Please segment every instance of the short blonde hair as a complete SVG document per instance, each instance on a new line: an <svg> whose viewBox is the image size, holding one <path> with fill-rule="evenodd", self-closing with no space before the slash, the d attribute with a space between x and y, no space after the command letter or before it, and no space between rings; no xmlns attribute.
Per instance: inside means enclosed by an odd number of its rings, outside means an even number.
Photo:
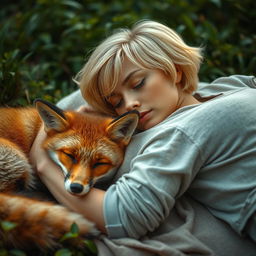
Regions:
<svg viewBox="0 0 256 256"><path fill-rule="evenodd" d="M140 21L133 26L132 29L120 29L103 41L94 51L82 69L74 79L79 85L83 96L90 105L97 110L103 113L112 115L116 114L113 108L106 100L106 96L110 95L117 85L122 71L122 64L125 57L133 63L138 66L145 69L156 69L161 70L170 78L170 82L175 83L177 65L182 72L182 80L181 82L183 91L190 93L196 90L198 81L198 73L202 59L201 50L202 49L188 46L177 33L170 28L160 23L153 21Z"/></svg>

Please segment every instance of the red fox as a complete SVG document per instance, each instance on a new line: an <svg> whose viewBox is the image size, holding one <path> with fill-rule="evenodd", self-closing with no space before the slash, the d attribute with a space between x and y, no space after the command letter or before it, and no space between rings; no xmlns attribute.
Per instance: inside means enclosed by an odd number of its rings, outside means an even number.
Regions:
<svg viewBox="0 0 256 256"><path fill-rule="evenodd" d="M72 212L62 206L52 203L30 198L15 194L15 191L22 189L35 189L35 181L36 177L29 162L28 155L34 140L41 126L44 125L47 136L42 145L49 155L61 168L65 177L64 184L67 191L78 196L86 194L96 182L112 176L123 160L124 152L138 123L139 115L136 111L129 112L117 118L108 117L93 113L81 113L74 111L64 111L44 100L35 100L35 107L19 108L0 108L0 222L7 221L15 222L18 226L9 232L6 237L0 229L0 238L5 244L21 248L31 248L31 243L40 248L50 248L56 245L60 237L69 230L72 223L76 222L82 235L95 235L97 231L92 223L88 221L78 214Z"/></svg>

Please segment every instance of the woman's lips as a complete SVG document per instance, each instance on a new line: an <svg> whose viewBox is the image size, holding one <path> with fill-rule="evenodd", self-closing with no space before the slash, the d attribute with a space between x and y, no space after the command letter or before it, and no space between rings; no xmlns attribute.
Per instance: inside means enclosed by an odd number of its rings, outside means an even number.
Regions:
<svg viewBox="0 0 256 256"><path fill-rule="evenodd" d="M140 122L144 122L149 118L149 114L151 111L150 109L149 111L145 111L140 113Z"/></svg>

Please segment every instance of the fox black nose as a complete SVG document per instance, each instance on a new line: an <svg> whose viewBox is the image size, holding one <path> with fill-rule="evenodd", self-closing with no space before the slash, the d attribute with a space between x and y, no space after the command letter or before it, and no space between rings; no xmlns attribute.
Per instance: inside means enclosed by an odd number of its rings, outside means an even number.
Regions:
<svg viewBox="0 0 256 256"><path fill-rule="evenodd" d="M83 185L82 185L78 183L71 183L70 185L70 189L73 193L77 193L77 194L82 192L83 190Z"/></svg>

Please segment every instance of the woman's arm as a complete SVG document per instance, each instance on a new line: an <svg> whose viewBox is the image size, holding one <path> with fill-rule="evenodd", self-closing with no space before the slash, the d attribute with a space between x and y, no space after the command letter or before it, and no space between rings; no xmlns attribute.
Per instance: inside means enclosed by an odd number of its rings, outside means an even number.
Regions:
<svg viewBox="0 0 256 256"><path fill-rule="evenodd" d="M98 189L92 188L88 194L84 196L74 196L65 190L64 185L64 177L61 170L49 157L44 149L42 149L41 145L46 135L42 128L38 134L34 142L30 152L30 160L38 174L41 180L46 186L58 202L64 205L68 208L83 215L84 216L95 223L99 230L106 234L105 223L103 213L103 203L105 191Z"/></svg>

